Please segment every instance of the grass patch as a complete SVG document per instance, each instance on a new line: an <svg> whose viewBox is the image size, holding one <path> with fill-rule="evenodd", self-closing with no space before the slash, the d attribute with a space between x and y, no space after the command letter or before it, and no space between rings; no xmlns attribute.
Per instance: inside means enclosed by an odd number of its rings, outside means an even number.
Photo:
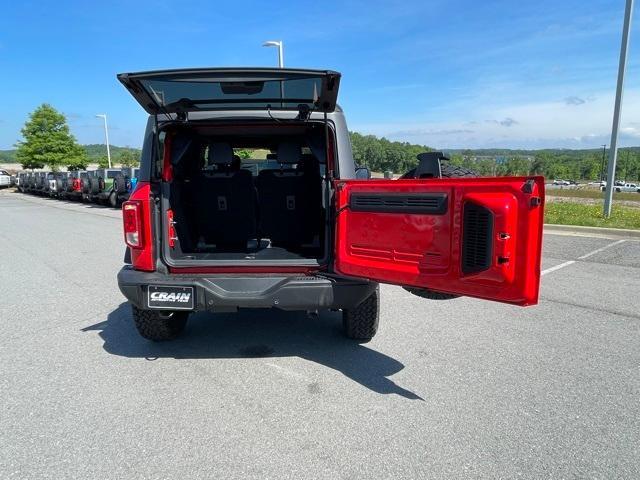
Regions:
<svg viewBox="0 0 640 480"><path fill-rule="evenodd" d="M614 205L612 211L612 216L608 219L604 218L602 212L602 205L594 205L566 202L554 202L545 204L545 223L615 228L634 229L640 229L640 209L636 208Z"/></svg>
<svg viewBox="0 0 640 480"><path fill-rule="evenodd" d="M545 193L549 196L577 198L604 199L604 193L597 189L571 189L547 188ZM613 198L616 200L640 201L640 193L632 192L617 192L613 191Z"/></svg>

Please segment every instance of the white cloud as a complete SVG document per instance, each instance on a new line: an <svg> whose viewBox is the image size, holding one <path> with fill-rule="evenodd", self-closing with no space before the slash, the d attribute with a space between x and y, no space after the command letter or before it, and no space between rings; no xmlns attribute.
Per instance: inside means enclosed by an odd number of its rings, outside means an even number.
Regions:
<svg viewBox="0 0 640 480"><path fill-rule="evenodd" d="M462 111L449 111L439 116L443 121L420 121L389 124L366 124L353 126L355 130L387 137L394 140L405 140L441 148L467 147L472 148L490 147L531 148L591 148L610 141L614 96L613 92L595 92L594 94L578 97L584 103L569 102L565 99L557 101L517 104L495 108L487 105ZM640 89L628 89L624 96L620 137L620 145L637 145L640 141ZM482 120L488 118L503 120Z"/></svg>

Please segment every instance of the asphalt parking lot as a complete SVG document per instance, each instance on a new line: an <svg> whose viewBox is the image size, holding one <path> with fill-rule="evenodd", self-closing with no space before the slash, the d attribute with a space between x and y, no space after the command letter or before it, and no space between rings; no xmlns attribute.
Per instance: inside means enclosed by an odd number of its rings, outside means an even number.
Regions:
<svg viewBox="0 0 640 480"><path fill-rule="evenodd" d="M121 224L118 211L4 192L0 195L1 303L0 386L0 478L212 478L275 479L328 478L639 478L640 470L640 242L634 239L545 234L541 301L537 307L522 308L471 299L431 301L415 297L397 287L382 287L380 332L371 343L358 345L341 337L339 314L326 312L315 319L302 314L273 311L244 311L238 314L198 315L191 319L184 336L172 343L154 344L139 338L115 280L123 258Z"/></svg>

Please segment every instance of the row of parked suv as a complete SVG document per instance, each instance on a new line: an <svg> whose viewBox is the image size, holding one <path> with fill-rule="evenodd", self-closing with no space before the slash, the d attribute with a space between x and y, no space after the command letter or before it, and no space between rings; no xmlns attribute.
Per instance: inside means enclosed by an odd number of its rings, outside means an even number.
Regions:
<svg viewBox="0 0 640 480"><path fill-rule="evenodd" d="M22 172L18 174L17 183L18 190L24 193L29 193L63 199L97 203L117 208L128 199L131 192L136 186L139 168L123 168L121 169L100 169L92 171L46 172Z"/></svg>

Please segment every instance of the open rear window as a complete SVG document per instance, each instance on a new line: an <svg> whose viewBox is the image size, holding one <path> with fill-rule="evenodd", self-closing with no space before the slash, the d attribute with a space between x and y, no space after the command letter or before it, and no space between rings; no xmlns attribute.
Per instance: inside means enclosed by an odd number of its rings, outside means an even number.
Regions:
<svg viewBox="0 0 640 480"><path fill-rule="evenodd" d="M340 76L338 72L316 70L277 69L251 68L253 69L203 69L173 70L119 74L118 77L145 110L152 114L212 110L283 109L298 110L302 107L312 110L329 111L335 110Z"/></svg>

